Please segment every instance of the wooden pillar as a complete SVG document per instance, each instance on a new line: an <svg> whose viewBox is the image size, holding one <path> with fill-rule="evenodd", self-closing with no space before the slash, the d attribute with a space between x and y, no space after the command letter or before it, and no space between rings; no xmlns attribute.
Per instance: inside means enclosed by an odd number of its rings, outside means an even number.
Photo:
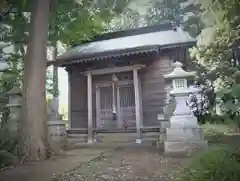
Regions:
<svg viewBox="0 0 240 181"><path fill-rule="evenodd" d="M89 144L93 143L93 118L92 103L92 77L91 73L88 73L87 78L87 82L88 98L88 143L91 143Z"/></svg>
<svg viewBox="0 0 240 181"><path fill-rule="evenodd" d="M98 128L100 128L102 124L100 121L100 108L101 110L100 106L101 108L100 101L100 87L96 87L96 124Z"/></svg>
<svg viewBox="0 0 240 181"><path fill-rule="evenodd" d="M118 129L123 128L123 121L121 117L121 113L120 100L120 89L121 88L117 87L117 127L120 128Z"/></svg>
<svg viewBox="0 0 240 181"><path fill-rule="evenodd" d="M113 81L112 86L112 100L113 98L112 103L112 111L115 115L116 113L116 101L115 88L115 84Z"/></svg>
<svg viewBox="0 0 240 181"><path fill-rule="evenodd" d="M137 138L136 143L141 143L141 119L140 102L140 92L139 87L138 70L136 69L134 69L133 72L134 87L135 101L135 106L136 122Z"/></svg>
<svg viewBox="0 0 240 181"><path fill-rule="evenodd" d="M71 84L72 86L71 81L71 74L70 70L65 69L68 71L68 129L71 129L71 110L72 112L71 107Z"/></svg>
<svg viewBox="0 0 240 181"><path fill-rule="evenodd" d="M138 75L138 81L139 89L139 93L140 107L140 121L141 119L140 124L141 129L143 126L143 113L142 98L142 89L140 77Z"/></svg>

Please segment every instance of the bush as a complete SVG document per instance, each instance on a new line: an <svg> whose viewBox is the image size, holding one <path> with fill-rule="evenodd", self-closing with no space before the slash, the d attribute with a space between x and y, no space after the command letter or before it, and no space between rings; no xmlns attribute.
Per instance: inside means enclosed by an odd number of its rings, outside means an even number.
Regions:
<svg viewBox="0 0 240 181"><path fill-rule="evenodd" d="M189 164L182 169L178 174L178 177L179 181L239 181L240 179L240 149L237 149L225 147L220 147L218 148L214 148L214 149L197 155L190 160Z"/></svg>
<svg viewBox="0 0 240 181"><path fill-rule="evenodd" d="M18 143L17 139L15 134L10 132L6 129L0 129L0 168L7 166L16 162L17 161Z"/></svg>

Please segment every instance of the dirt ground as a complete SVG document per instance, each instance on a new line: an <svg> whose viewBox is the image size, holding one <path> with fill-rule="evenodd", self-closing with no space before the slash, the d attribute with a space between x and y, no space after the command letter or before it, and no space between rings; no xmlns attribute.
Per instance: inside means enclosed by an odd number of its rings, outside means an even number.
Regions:
<svg viewBox="0 0 240 181"><path fill-rule="evenodd" d="M125 147L117 149L113 152L104 155L97 160L92 161L82 165L77 168L71 172L62 175L53 181L166 181L170 181L174 180L174 174L178 169L185 159L184 155L175 157L163 155L159 150L154 148L134 147Z"/></svg>
<svg viewBox="0 0 240 181"><path fill-rule="evenodd" d="M99 158L104 153L111 152L115 147L108 146L102 147L101 146L93 147L84 146L76 149L67 150L63 155L59 156L55 156L48 160L30 163L25 164L10 168L0 171L0 181L48 181L64 173L77 167L82 164L87 163L91 160L93 160Z"/></svg>

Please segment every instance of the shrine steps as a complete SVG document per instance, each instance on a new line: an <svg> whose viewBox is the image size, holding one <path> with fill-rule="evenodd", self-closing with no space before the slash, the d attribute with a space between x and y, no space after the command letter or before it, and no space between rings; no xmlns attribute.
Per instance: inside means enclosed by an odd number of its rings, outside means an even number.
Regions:
<svg viewBox="0 0 240 181"><path fill-rule="evenodd" d="M102 130L95 130L95 139L96 143L94 144L136 144L136 140L137 136L136 129L126 130L119 130L121 129L115 130L104 130L100 129ZM160 137L160 133L163 133L165 130L159 128L153 127L152 128L148 127L149 128L142 128L142 144L147 145L156 145ZM87 134L86 130L80 129L82 130L78 130L74 129L76 130L68 130L67 133L68 142L77 145L82 145L87 144Z"/></svg>

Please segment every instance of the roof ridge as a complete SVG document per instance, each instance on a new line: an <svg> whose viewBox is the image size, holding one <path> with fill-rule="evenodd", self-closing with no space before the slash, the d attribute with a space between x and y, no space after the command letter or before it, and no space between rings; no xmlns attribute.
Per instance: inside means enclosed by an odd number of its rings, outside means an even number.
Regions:
<svg viewBox="0 0 240 181"><path fill-rule="evenodd" d="M76 46L81 45L88 43L100 41L112 39L117 38L125 37L130 36L143 34L155 32L160 31L175 30L175 31L177 30L177 26L173 23L169 22L171 23L163 23L156 25L147 26L143 27L130 29L113 32L101 34L94 37L90 40L84 41L81 43L77 43L73 45L72 44L72 48Z"/></svg>

